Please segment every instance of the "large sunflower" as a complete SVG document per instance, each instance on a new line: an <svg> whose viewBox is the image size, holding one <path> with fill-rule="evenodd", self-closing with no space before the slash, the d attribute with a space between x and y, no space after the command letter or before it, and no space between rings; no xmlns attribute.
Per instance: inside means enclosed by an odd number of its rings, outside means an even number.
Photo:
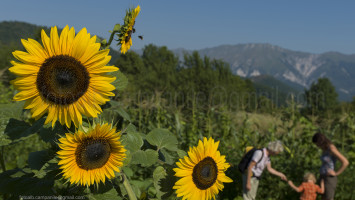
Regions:
<svg viewBox="0 0 355 200"><path fill-rule="evenodd" d="M100 181L105 182L105 178L114 178L114 171L120 172L119 167L121 167L126 156L125 154L125 150L120 141L120 133L109 124L104 124L102 125L98 124L97 126L86 133L79 131L74 134L67 133L65 137L59 139L59 146L61 150L57 152L58 156L60 160L58 164L63 171L63 178L70 179L70 183L90 186L95 182L97 186Z"/></svg>
<svg viewBox="0 0 355 200"><path fill-rule="evenodd" d="M77 126L82 123L82 115L89 117L97 117L98 113L102 112L100 106L109 100L109 96L115 96L112 92L115 88L111 83L115 80L115 77L109 76L105 73L119 70L113 66L106 66L112 57L108 55L109 50L100 50L100 44L96 42L96 36L91 37L84 27L75 37L75 30L66 26L58 37L57 27L51 27L50 39L42 29L41 35L43 46L33 39L21 40L27 52L19 51L14 51L12 55L21 62L11 61L13 66L9 70L13 73L20 76L11 82L18 91L21 91L13 97L15 101L19 101L26 100L24 108L31 109L33 119L38 119L43 115L48 112L45 124L52 122L52 127L57 120L63 125L71 126L71 120Z"/></svg>
<svg viewBox="0 0 355 200"><path fill-rule="evenodd" d="M215 143L212 138L207 139L205 137L203 143L200 139L198 146L192 148L188 151L188 155L181 159L176 163L179 168L174 168L175 173L176 172L175 176L181 177L175 184L173 188L176 189L177 197L183 197L183 199L200 200L205 200L215 199L215 197L224 187L222 182L232 182L232 180L223 173L231 166L227 162L226 164L225 156L221 156L218 150L219 141Z"/></svg>
<svg viewBox="0 0 355 200"><path fill-rule="evenodd" d="M132 44L131 34L135 32L134 26L136 17L137 17L140 11L140 7L139 5L134 9L129 9L129 10L126 14L124 21L124 25L121 28L121 30L119 36L119 44L121 44L121 53L124 54L129 50Z"/></svg>

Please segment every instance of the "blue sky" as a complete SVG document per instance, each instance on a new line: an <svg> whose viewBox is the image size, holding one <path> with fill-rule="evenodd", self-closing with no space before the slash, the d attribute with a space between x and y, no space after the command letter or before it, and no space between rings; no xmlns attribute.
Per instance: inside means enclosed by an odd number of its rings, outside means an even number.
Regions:
<svg viewBox="0 0 355 200"><path fill-rule="evenodd" d="M355 54L355 1L301 0L232 0L219 1L205 0L106 0L99 1L85 0L0 0L0 21L23 21L39 25L64 27L65 25L74 26L76 30L86 27L90 33L108 38L109 32L116 23L122 23L126 8L141 5L141 12L137 18L135 26L137 31L133 37L133 49L139 49L150 43L160 46L166 45L169 49L182 48L193 50L225 44L254 43L268 43L289 49L314 53L321 53L329 51L336 51L348 54ZM143 34L145 40L141 41L136 37Z"/></svg>

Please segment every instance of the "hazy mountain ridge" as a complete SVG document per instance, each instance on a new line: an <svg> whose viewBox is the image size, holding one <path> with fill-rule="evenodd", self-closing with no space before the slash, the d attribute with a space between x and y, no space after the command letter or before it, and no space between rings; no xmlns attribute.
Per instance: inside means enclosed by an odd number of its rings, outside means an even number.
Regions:
<svg viewBox="0 0 355 200"><path fill-rule="evenodd" d="M35 38L37 33L39 34L41 29L43 28L45 29L49 29L46 27L32 24L24 22L14 21L4 21L0 22L0 42L5 45L22 45L21 42L20 38L26 39L31 38Z"/></svg>
<svg viewBox="0 0 355 200"><path fill-rule="evenodd" d="M325 77L329 78L335 87L339 95L339 99L350 101L355 94L355 65L355 54L348 55L335 52L329 52L320 54L316 54L289 50L270 44L239 44L235 45L223 45L215 47L198 50L201 55L223 60L229 63L233 72L243 77L250 77L262 75L270 75L277 79L292 85L296 84L303 87L308 87L320 77ZM180 49L176 52L180 57L184 50Z"/></svg>

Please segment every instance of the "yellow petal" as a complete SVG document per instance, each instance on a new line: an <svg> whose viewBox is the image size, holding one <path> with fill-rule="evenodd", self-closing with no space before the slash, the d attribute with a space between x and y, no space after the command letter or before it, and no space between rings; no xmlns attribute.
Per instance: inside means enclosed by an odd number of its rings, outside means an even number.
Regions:
<svg viewBox="0 0 355 200"><path fill-rule="evenodd" d="M36 56L34 56L26 52L16 50L12 53L15 58L22 62L26 64L30 64L39 66L42 65L43 61L43 59L39 58Z"/></svg>
<svg viewBox="0 0 355 200"><path fill-rule="evenodd" d="M45 124L47 124L52 121L53 121L55 113L54 106L55 105L49 105L48 110L48 115L46 119Z"/></svg>
<svg viewBox="0 0 355 200"><path fill-rule="evenodd" d="M100 68L88 69L89 72L95 74L104 73L117 71L120 69L114 66L104 66Z"/></svg>
<svg viewBox="0 0 355 200"><path fill-rule="evenodd" d="M116 77L108 75L94 75L90 78L90 82L100 82L104 81L105 82L110 83L116 80Z"/></svg>
<svg viewBox="0 0 355 200"><path fill-rule="evenodd" d="M31 90L28 90L22 91L16 94L13 99L15 100L13 101L20 101L24 100L29 99L31 98L39 95L38 91L35 89Z"/></svg>
<svg viewBox="0 0 355 200"><path fill-rule="evenodd" d="M67 55L71 55L73 44L73 43L75 36L75 29L73 27L69 30L68 34L67 39L66 43L67 41L66 47L67 45L67 49L66 53Z"/></svg>
<svg viewBox="0 0 355 200"><path fill-rule="evenodd" d="M67 41L69 29L69 27L67 24L63 29L60 35L59 40L59 45L61 50L61 54L66 55L68 55L68 50Z"/></svg>
<svg viewBox="0 0 355 200"><path fill-rule="evenodd" d="M42 28L41 35L42 43L44 48L47 53L48 56L51 57L55 55L51 48L50 41L49 37L47 35L43 29Z"/></svg>
<svg viewBox="0 0 355 200"><path fill-rule="evenodd" d="M52 50L55 55L60 55L62 54L59 43L59 40L57 28L56 26L55 26L51 28L50 37L50 42L51 48Z"/></svg>
<svg viewBox="0 0 355 200"><path fill-rule="evenodd" d="M16 78L16 79L11 81L11 82L15 87L17 86L21 86L32 87L36 84L36 80L37 76L33 75L29 76L23 77Z"/></svg>
<svg viewBox="0 0 355 200"><path fill-rule="evenodd" d="M85 52L81 58L80 57L80 62L83 63L84 63L94 56L99 50L100 48L100 44L98 43L94 43L96 44L90 44L92 45L88 46Z"/></svg>
<svg viewBox="0 0 355 200"><path fill-rule="evenodd" d="M88 34L86 28L83 28L77 35L74 39L73 44L72 50L70 56L72 56L78 60L82 59L81 58L85 52L89 43L90 38L90 34Z"/></svg>
<svg viewBox="0 0 355 200"><path fill-rule="evenodd" d="M107 56L95 62L89 63L91 64L86 64L87 67L89 71L91 70L95 70L103 67L111 60L111 56Z"/></svg>
<svg viewBox="0 0 355 200"><path fill-rule="evenodd" d="M18 64L14 66L10 68L9 67L9 71L19 76L36 75L38 73L39 69L39 67L37 66L25 64Z"/></svg>
<svg viewBox="0 0 355 200"><path fill-rule="evenodd" d="M87 61L84 63L82 64L86 66L91 65L94 63L100 62L102 60L106 57L107 57L109 53L109 49L104 49L106 50L102 50L98 52L92 57Z"/></svg>
<svg viewBox="0 0 355 200"><path fill-rule="evenodd" d="M21 39L21 41L23 45L27 51L28 53L37 58L40 62L44 62L44 61L47 57L47 55L42 47L36 40L30 39L28 41L23 39Z"/></svg>
<svg viewBox="0 0 355 200"><path fill-rule="evenodd" d="M32 117L35 118L42 116L46 111L48 107L48 104L47 104L41 100L38 101L42 102L35 107L30 110L33 111Z"/></svg>

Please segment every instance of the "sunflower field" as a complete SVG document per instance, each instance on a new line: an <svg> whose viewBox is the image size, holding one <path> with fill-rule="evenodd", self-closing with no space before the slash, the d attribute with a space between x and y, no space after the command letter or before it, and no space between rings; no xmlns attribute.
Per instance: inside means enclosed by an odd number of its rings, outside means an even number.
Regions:
<svg viewBox="0 0 355 200"><path fill-rule="evenodd" d="M228 65L222 61L203 58L196 52L184 55L182 61L165 47L149 45L144 48L142 55L129 51L132 45L132 36L135 32L135 21L142 9L138 6L127 10L123 24L116 24L111 32L111 37L107 40L93 36L84 28L78 32L72 27L67 26L60 30L56 27L41 31L38 38L21 39L23 48L19 50L11 48L12 56L9 63L9 81L0 82L0 199L117 199L121 200L176 199L203 199L242 200L242 175L236 168L247 146L265 147L269 141L279 140L283 142L285 150L283 154L271 158L273 168L285 174L288 179L300 185L304 173L308 171L317 174L321 164L319 158L321 153L312 142L312 135L320 130L327 135L343 155L350 161L350 165L339 177L335 199L355 199L353 174L355 169L351 162L355 159L355 103L343 103L323 114L313 115L305 111L306 105L295 101L292 95L281 105L277 105L270 99L257 93L251 81L242 79L231 72ZM277 177L264 172L259 186L257 198L270 200L299 199L299 195ZM121 54L113 61L110 46L116 40Z"/></svg>

